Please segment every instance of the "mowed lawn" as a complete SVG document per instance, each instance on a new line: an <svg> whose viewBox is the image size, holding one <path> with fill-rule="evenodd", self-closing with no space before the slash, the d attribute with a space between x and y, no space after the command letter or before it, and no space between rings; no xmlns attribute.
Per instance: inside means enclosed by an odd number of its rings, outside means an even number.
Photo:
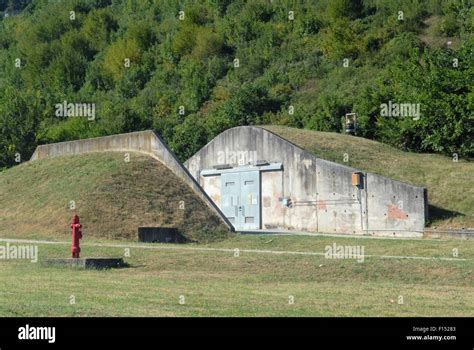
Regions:
<svg viewBox="0 0 474 350"><path fill-rule="evenodd" d="M453 240L405 240L335 237L327 236L270 236L238 235L230 239L206 245L139 244L116 241L84 240L82 256L87 257L98 256L123 257L126 247L130 248L129 268L104 270L91 270L45 266L41 261L48 258L69 256L69 244L39 244L39 264L18 260L0 260L0 316L474 316L474 242ZM308 252L323 253L326 246L335 243L339 245L363 246L365 255L363 263L353 259L333 260L320 255L293 254L290 252ZM407 259L396 256L436 257L441 259ZM458 253L459 260L453 260L453 250ZM97 246L97 244L120 245L112 247ZM72 295L76 302L71 305Z"/></svg>

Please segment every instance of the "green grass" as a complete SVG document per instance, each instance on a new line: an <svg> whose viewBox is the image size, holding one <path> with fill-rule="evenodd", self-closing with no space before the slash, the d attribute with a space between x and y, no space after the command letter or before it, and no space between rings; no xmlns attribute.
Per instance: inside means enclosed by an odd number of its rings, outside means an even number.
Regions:
<svg viewBox="0 0 474 350"><path fill-rule="evenodd" d="M452 158L440 155L404 152L385 144L359 137L350 136L336 133L321 132L277 126L265 126L264 128L275 133L314 154L318 157L408 183L427 188L430 214L430 225L445 228L474 228L474 163L460 159L455 163ZM349 161L344 162L346 153Z"/></svg>
<svg viewBox="0 0 474 350"><path fill-rule="evenodd" d="M40 261L46 258L69 256L69 245L39 245L40 264L23 261L0 261L0 316L471 316L474 312L474 241L406 240L330 237L238 235L230 239L205 245L149 245L160 249L140 249L134 243L107 241L103 242L129 245L131 256L124 259L131 264L131 268L104 270L87 270L44 266ZM353 260L333 260L318 256L256 253L241 251L247 249L282 251L324 252L325 246L334 243L341 245L363 245L366 255L406 255L451 258L453 248L459 249L459 257L472 260L458 261L367 258L361 264ZM98 241L87 240L83 245L83 256L123 256L124 248L92 246ZM187 248L226 248L230 251L195 251ZM69 304L71 294L76 298L76 305ZM234 256L234 248L240 248L239 257ZM294 305L289 305L289 295L294 297ZM186 304L180 305L180 296L184 296ZM403 296L403 304L398 304L399 296Z"/></svg>
<svg viewBox="0 0 474 350"><path fill-rule="evenodd" d="M86 236L132 239L137 238L137 227L142 226L172 226L180 228L190 239L206 241L225 237L225 229L216 214L212 213L193 191L160 162L142 154L130 152L130 161L126 163L123 152L106 152L53 158L30 162L0 172L0 237L40 238L49 237L68 237L70 233L69 223L73 214L78 213L84 226L83 230ZM70 208L71 201L75 202L75 210Z"/></svg>

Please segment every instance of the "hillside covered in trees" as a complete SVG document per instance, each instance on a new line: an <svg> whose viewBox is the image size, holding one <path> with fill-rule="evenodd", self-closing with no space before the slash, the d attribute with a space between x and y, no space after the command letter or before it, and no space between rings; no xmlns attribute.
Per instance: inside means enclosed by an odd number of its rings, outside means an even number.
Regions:
<svg viewBox="0 0 474 350"><path fill-rule="evenodd" d="M44 0L20 1L0 0L0 169L28 159L38 144L148 129L153 129L163 137L183 161L224 129L239 125L274 124L325 131L342 132L344 114L354 111L358 116L358 135L387 143L400 149L421 152L437 152L467 158L473 157L474 95L474 44L473 35L474 11L470 0L316 0L310 1L272 0L232 1L226 0L184 1L162 0ZM94 117L59 115L57 106L70 104L94 104ZM419 115L382 114L382 104L407 104L419 106Z"/></svg>

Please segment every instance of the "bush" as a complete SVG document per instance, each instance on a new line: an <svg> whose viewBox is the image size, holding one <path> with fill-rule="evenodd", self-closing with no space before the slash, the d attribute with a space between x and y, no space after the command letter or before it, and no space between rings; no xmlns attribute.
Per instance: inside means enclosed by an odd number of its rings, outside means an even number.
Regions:
<svg viewBox="0 0 474 350"><path fill-rule="evenodd" d="M460 26L456 17L454 14L449 14L443 18L440 24L439 31L446 36L450 37L455 36L459 33L460 27Z"/></svg>

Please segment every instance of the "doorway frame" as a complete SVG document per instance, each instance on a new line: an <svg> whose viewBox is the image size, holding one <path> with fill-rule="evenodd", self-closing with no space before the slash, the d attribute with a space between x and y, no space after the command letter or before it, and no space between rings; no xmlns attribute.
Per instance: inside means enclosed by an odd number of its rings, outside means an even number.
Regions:
<svg viewBox="0 0 474 350"><path fill-rule="evenodd" d="M259 208L259 220L257 229L253 229L250 231L258 230L262 230L262 223L263 219L262 214L262 178L261 173L267 171L283 171L283 164L279 162L277 163L264 163L261 165L252 165L228 166L230 165L216 166L211 169L204 169L200 171L200 176L206 177L217 176L221 176L222 174L235 173L258 171L259 173L258 177L259 179L259 198L258 202ZM244 229L236 229L236 231L242 232L247 231ZM222 208L222 202L218 207ZM222 197L222 189L220 194Z"/></svg>

